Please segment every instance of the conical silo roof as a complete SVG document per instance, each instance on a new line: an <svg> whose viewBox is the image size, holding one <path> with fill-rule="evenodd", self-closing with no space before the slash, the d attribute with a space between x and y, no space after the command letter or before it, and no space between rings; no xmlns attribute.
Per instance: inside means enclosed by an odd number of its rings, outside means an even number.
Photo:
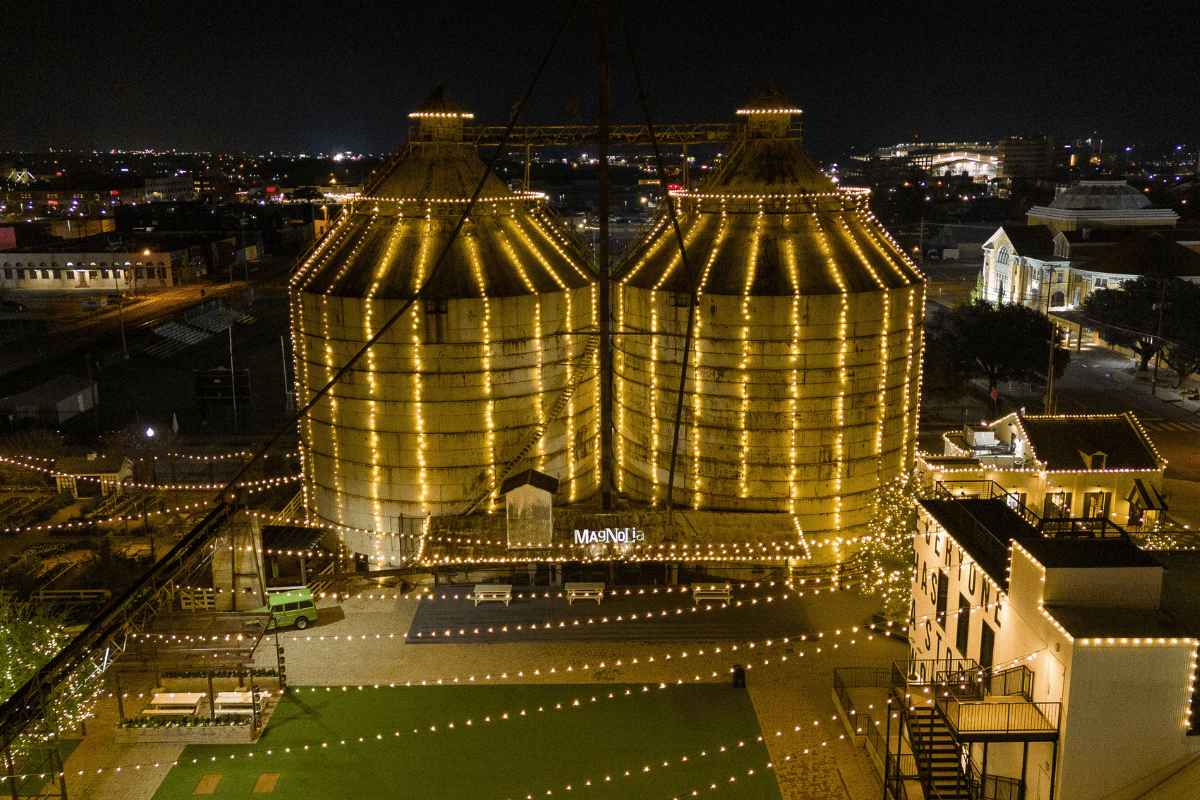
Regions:
<svg viewBox="0 0 1200 800"><path fill-rule="evenodd" d="M677 193L690 270L684 273L672 226L659 224L618 272L617 280L634 287L709 294L764 296L837 294L902 287L922 280L920 274L869 211L866 190L840 188L809 160L798 138L791 138L791 117L800 112L773 84L737 112L748 117L747 129L730 146L722 164L698 190Z"/></svg>
<svg viewBox="0 0 1200 800"><path fill-rule="evenodd" d="M352 202L334 227L292 278L295 287L307 293L374 298L407 298L427 279L486 169L474 146L462 141L462 120L472 117L441 86L409 116L419 121L419 127L402 154L387 166L388 172L361 198ZM559 291L590 284L595 276L547 212L542 194L513 192L494 174L488 174L473 212L426 294L430 298L508 297Z"/></svg>

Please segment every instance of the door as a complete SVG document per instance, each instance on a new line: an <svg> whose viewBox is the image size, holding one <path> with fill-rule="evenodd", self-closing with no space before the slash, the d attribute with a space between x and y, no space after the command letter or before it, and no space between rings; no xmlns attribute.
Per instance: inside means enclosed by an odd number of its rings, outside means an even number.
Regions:
<svg viewBox="0 0 1200 800"><path fill-rule="evenodd" d="M978 662L982 668L990 668L993 664L994 636L994 631L985 620L981 627L980 651Z"/></svg>

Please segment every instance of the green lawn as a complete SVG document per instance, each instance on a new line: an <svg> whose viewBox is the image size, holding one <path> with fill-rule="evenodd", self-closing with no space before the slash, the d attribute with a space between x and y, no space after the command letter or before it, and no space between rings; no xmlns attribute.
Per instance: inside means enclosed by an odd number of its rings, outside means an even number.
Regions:
<svg viewBox="0 0 1200 800"><path fill-rule="evenodd" d="M293 800L301 798L412 798L422 800L514 800L568 793L589 800L616 798L685 798L716 783L721 797L777 800L780 795L748 694L724 684L672 685L660 690L657 685L593 684L579 685L413 687L388 689L295 688L276 710L266 733L255 746L188 746L155 795L155 800L191 797L205 774L221 774L213 798L251 797L256 782L263 773L280 773L271 796Z"/></svg>

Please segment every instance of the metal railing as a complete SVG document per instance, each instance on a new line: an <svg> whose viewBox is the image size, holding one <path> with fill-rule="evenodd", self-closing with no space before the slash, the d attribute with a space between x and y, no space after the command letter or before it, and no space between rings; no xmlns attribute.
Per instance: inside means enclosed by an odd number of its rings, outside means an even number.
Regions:
<svg viewBox="0 0 1200 800"><path fill-rule="evenodd" d="M891 669L892 679L892 687L897 690L909 690L913 687L932 687L937 681L937 675L976 672L981 668L974 659L921 659L894 661Z"/></svg>
<svg viewBox="0 0 1200 800"><path fill-rule="evenodd" d="M47 705L55 692L93 652L123 641L125 635L172 598L176 579L211 556L210 544L219 531L240 509L238 502L221 502L130 589L107 605L90 625L0 705L0 750L7 748L29 725L42 719Z"/></svg>
<svg viewBox="0 0 1200 800"><path fill-rule="evenodd" d="M939 499L960 499L960 492L970 495L970 499L1000 499L1032 526L1037 527L1042 523L1041 518L1024 504L1018 496L1008 491L994 481L988 480L956 481L953 489L942 482L937 482L934 487L935 497Z"/></svg>
<svg viewBox="0 0 1200 800"><path fill-rule="evenodd" d="M1034 672L1024 665L1010 668L986 677L986 690L989 695L1010 696L1021 695L1028 701L1032 700Z"/></svg>
<svg viewBox="0 0 1200 800"><path fill-rule="evenodd" d="M1058 726L1062 703L1004 702L988 702L984 700L961 700L954 696L934 695L937 708L958 737L983 736L988 735L1021 737L1028 736L1051 739L1057 738Z"/></svg>
<svg viewBox="0 0 1200 800"><path fill-rule="evenodd" d="M1128 538L1126 531L1105 517L1089 518L1065 518L1048 518L1043 520L1040 529L1044 536L1055 538Z"/></svg>
<svg viewBox="0 0 1200 800"><path fill-rule="evenodd" d="M1022 800L1025 796L1025 789L1024 784L1021 780L1005 776L991 775L985 775L980 778L980 770L972 760L968 765L966 779L970 796L975 800Z"/></svg>

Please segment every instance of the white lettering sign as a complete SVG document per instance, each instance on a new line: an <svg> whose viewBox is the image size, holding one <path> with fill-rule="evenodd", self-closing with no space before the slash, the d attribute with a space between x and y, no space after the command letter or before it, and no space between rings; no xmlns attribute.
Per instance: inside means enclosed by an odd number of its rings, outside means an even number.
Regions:
<svg viewBox="0 0 1200 800"><path fill-rule="evenodd" d="M645 533L635 528L621 528L615 529L607 528L602 530L590 530L586 529L574 531L574 544L610 543L615 544L627 544L644 541Z"/></svg>

